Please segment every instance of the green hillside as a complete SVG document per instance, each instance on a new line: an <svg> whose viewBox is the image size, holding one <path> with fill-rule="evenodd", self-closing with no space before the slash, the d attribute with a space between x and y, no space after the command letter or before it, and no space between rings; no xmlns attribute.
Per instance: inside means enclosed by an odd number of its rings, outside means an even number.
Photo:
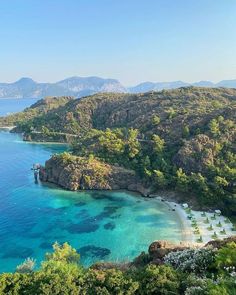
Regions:
<svg viewBox="0 0 236 295"><path fill-rule="evenodd" d="M61 106L63 106L70 101L71 101L75 98L71 97L67 97L64 96L60 97L47 97L38 101L30 107L25 109L24 111L14 114L12 114L6 117L0 117L0 127L7 126L13 126L17 125L20 131L21 129L20 125L26 122L31 121L33 118L41 116L45 116L46 113L52 110L54 110L60 107Z"/></svg>
<svg viewBox="0 0 236 295"><path fill-rule="evenodd" d="M164 189L179 191L185 200L190 200L202 207L221 208L225 214L236 214L236 89L201 88L189 87L142 94L98 94L78 100L71 100L63 106L24 120L18 125L17 130L23 131L28 134L36 131L36 140L39 133L49 137L56 133L74 134L73 151L75 155L88 157L92 155L103 161L133 169L146 185L153 191Z"/></svg>

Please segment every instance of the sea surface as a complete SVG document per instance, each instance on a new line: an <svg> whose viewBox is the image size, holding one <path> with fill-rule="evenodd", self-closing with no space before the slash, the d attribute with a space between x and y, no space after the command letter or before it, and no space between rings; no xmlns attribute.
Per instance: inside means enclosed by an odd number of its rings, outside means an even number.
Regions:
<svg viewBox="0 0 236 295"><path fill-rule="evenodd" d="M33 174L31 170L33 163L43 163L54 153L60 153L67 149L67 146L54 144L38 144L23 142L20 135L0 131L0 272L14 271L16 266L23 262L28 257L36 258L38 267L46 252L52 251L52 245L56 240L60 243L69 242L81 255L81 263L87 266L96 261L126 261L135 257L142 251L146 251L151 242L158 239L166 239L179 242L182 238L180 221L175 212L170 211L166 204L157 200L144 198L138 195L127 192L107 192L103 191L77 192L66 191L51 185L35 184Z"/></svg>
<svg viewBox="0 0 236 295"><path fill-rule="evenodd" d="M11 98L8 98L4 99L0 99L0 116L2 116L13 113L21 111L27 107L28 107L36 102L39 99L19 99Z"/></svg>

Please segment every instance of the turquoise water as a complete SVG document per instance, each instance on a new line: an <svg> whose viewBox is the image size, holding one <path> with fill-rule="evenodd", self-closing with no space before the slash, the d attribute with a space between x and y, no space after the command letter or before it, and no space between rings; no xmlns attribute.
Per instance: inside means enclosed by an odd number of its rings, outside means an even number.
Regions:
<svg viewBox="0 0 236 295"><path fill-rule="evenodd" d="M56 241L61 242L67 241L81 253L81 260L84 265L88 265L98 260L126 260L134 257L147 248L152 241L158 239L168 239L176 241L181 240L181 230L179 221L174 212L170 212L166 205L155 200L147 199L125 192L69 192L50 186L34 183L33 175L30 169L33 163L38 162L43 163L53 153L63 151L66 146L24 143L19 135L4 132L0 132L0 256L0 271L11 271L27 257L35 257L39 263L43 259L45 252L50 251L52 243Z"/></svg>

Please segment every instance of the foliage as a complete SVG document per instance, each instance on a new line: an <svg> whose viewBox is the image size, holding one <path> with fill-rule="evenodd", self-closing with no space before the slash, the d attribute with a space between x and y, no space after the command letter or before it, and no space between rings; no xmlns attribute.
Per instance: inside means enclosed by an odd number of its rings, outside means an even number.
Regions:
<svg viewBox="0 0 236 295"><path fill-rule="evenodd" d="M68 243L65 243L61 245L56 242L53 246L53 250L55 250L51 253L47 253L46 256L46 261L57 261L69 263L73 263L78 264L79 262L80 256L76 251L76 250L71 247Z"/></svg>
<svg viewBox="0 0 236 295"><path fill-rule="evenodd" d="M56 157L59 159L61 159L64 164L73 163L76 159L77 158L70 153L68 152L64 152L56 155L53 156Z"/></svg>
<svg viewBox="0 0 236 295"><path fill-rule="evenodd" d="M6 117L0 117L0 126L12 126L17 125L17 130L32 131L36 127L37 127L33 122L33 121L36 117L38 121L41 122L43 121L42 117L47 113L53 112L53 111L58 109L60 107L65 105L69 102L73 100L73 97L69 97L63 96L61 97L46 97L43 99L38 101L30 107L25 109L24 111L14 114L12 114ZM50 131L44 128L46 128L42 123L42 125L41 129L43 129L43 131Z"/></svg>
<svg viewBox="0 0 236 295"><path fill-rule="evenodd" d="M160 123L161 120L159 116L155 115L153 115L152 120L152 124L156 126Z"/></svg>
<svg viewBox="0 0 236 295"><path fill-rule="evenodd" d="M205 278L196 276L196 274L191 274L187 276L186 279L183 279L183 290L185 290L184 294L187 295L207 295L207 288L210 281L210 279Z"/></svg>
<svg viewBox="0 0 236 295"><path fill-rule="evenodd" d="M211 248L202 248L198 249L189 249L181 251L173 252L169 253L165 258L165 263L166 263L183 272L192 272L198 274L204 274L213 264L215 255L215 251Z"/></svg>
<svg viewBox="0 0 236 295"><path fill-rule="evenodd" d="M16 272L21 273L27 273L32 272L35 266L36 261L35 260L31 258L27 258L24 262L16 267Z"/></svg>
<svg viewBox="0 0 236 295"><path fill-rule="evenodd" d="M225 278L224 279L220 278L216 281L211 281L208 283L207 290L207 295L219 295L217 294L224 295L234 295L236 292L236 283L235 279Z"/></svg>
<svg viewBox="0 0 236 295"><path fill-rule="evenodd" d="M216 260L215 262L217 269L221 271L221 272L228 273L236 278L236 243L234 242L230 242L232 243L229 243L225 246L220 249L216 255Z"/></svg>
<svg viewBox="0 0 236 295"><path fill-rule="evenodd" d="M141 94L98 94L78 100L63 98L44 100L21 113L0 119L0 125L17 124L16 131L23 131L33 139L41 138L40 131L44 135L43 139L66 140L67 137L61 134L75 134L72 150L75 155L87 157L91 154L106 162L119 165L134 170L141 177L143 181L153 189L167 188L179 190L182 195L186 194L186 198L194 198L201 206L216 207L222 210L223 214L236 215L236 156L235 152L236 130L236 121L235 117L236 109L236 90L232 89L200 88L188 87L171 90ZM72 157L64 157L69 159L73 161Z"/></svg>
<svg viewBox="0 0 236 295"><path fill-rule="evenodd" d="M136 272L136 279L139 281L140 285L139 289L137 293L138 294L157 294L155 295L162 294L179 294L178 290L179 288L179 280L176 272L171 268L167 266L160 266L150 265L145 268Z"/></svg>
<svg viewBox="0 0 236 295"><path fill-rule="evenodd" d="M144 253L142 255L142 263L134 269L134 267L119 269L115 267L111 268L98 269L93 267L86 269L79 264L79 254L67 243L61 244L55 243L53 246L53 252L47 254L39 269L27 271L11 273L4 273L0 274L0 294L3 295L53 295L75 295L79 294L86 295L92 295L97 294L106 295L138 295L153 294L158 295L179 294L192 295L227 294L231 295L235 294L236 288L235 278L226 272L224 276L218 276L210 266L213 260L218 261L223 261L220 259L232 259L235 245L229 244L216 251L208 248L197 249L191 249L180 252L172 252L167 255L165 265L160 265L148 264L150 261ZM205 277L208 271L208 278ZM29 259L27 262L34 261Z"/></svg>

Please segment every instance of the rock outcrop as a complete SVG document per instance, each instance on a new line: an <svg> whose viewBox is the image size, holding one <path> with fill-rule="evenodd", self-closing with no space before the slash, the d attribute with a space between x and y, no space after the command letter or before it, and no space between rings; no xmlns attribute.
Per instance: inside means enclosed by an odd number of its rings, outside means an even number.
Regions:
<svg viewBox="0 0 236 295"><path fill-rule="evenodd" d="M164 260L165 256L172 252L182 251L188 249L192 249L190 248L196 247L196 245L186 244L176 244L169 241L163 240L158 240L153 242L152 242L150 246L149 245L148 253L144 252L143 252L132 261L131 266L136 267L142 267L151 264L159 265L164 264ZM232 236L221 240L213 240L205 244L203 247L211 247L217 249L219 249L223 247L227 244L231 242L236 242L236 236Z"/></svg>
<svg viewBox="0 0 236 295"><path fill-rule="evenodd" d="M48 182L56 184L66 189L74 191L79 190L115 190L126 189L132 191L137 191L145 195L149 192L147 190L143 185L140 180L136 175L134 171L126 169L122 167L106 164L94 158L86 158L73 156L67 153L52 156L46 163L45 167L41 167L40 174L40 180L44 182Z"/></svg>
<svg viewBox="0 0 236 295"><path fill-rule="evenodd" d="M178 245L165 240L161 240L157 241L154 241L149 247L148 251L150 259L153 262L151 263L160 264L162 263L165 256L171 252L181 251L189 248L189 246L182 244L184 245Z"/></svg>

